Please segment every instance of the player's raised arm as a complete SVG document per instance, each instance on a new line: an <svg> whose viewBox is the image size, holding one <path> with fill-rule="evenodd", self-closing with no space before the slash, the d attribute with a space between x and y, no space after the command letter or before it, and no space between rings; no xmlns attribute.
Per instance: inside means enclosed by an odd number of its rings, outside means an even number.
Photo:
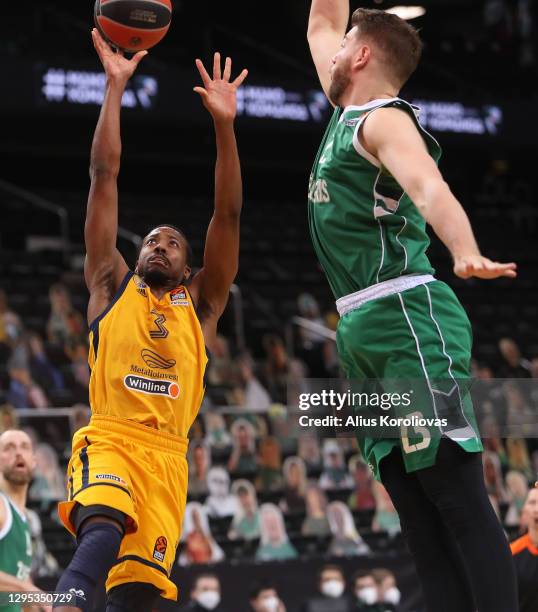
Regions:
<svg viewBox="0 0 538 612"><path fill-rule="evenodd" d="M409 196L436 234L449 250L454 260L454 273L461 278L475 277L489 279L505 276L512 278L516 276L516 264L495 262L481 255L467 215L443 178L436 164L428 152L423 140L410 116L400 110L394 108L378 109L364 123L360 136L367 151L380 161L382 166L388 170ZM394 138L394 134L398 134L398 138Z"/></svg>
<svg viewBox="0 0 538 612"><path fill-rule="evenodd" d="M337 53L345 34L349 19L349 0L312 0L311 8L309 17L307 37L312 57L323 89L329 99L330 76L329 72L333 56Z"/></svg>
<svg viewBox="0 0 538 612"><path fill-rule="evenodd" d="M216 323L227 303L230 287L237 273L239 252L240 216L242 205L242 184L240 163L234 129L234 121L237 109L236 91L247 76L247 71L243 70L235 80L231 81L232 61L227 57L222 72L220 53L214 53L213 78L211 78L200 60L195 60L203 82L203 87L195 87L194 90L201 96L203 104L212 116L215 129L217 153L215 172L215 197L214 212L207 231L203 263L203 267L193 279L191 290L198 303L198 309L205 335L210 337L216 329Z"/></svg>
<svg viewBox="0 0 538 612"><path fill-rule="evenodd" d="M91 183L88 201L85 228L86 259L85 264L85 278L90 294L90 300L88 308L88 318L90 322L107 306L127 271L127 266L116 247L118 219L118 205L117 178L120 167L121 146L120 131L120 119L121 101L126 85L146 51L139 52L130 60L126 59L121 52L114 52L102 38L95 28L92 32L93 42L106 74L106 91L91 149L90 172Z"/></svg>

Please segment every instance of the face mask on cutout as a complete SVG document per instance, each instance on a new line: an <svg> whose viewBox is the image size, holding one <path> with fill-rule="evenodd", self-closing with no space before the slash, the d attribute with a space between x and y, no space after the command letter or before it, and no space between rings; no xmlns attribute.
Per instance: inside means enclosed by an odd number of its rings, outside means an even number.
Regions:
<svg viewBox="0 0 538 612"><path fill-rule="evenodd" d="M262 602L262 606L263 612L278 612L279 604L279 600L276 596L272 596L265 598Z"/></svg>
<svg viewBox="0 0 538 612"><path fill-rule="evenodd" d="M394 605L398 605L400 601L401 597L401 593L397 587L390 587L384 594L384 602L389 603Z"/></svg>
<svg viewBox="0 0 538 612"><path fill-rule="evenodd" d="M220 602L220 592L213 590L208 590L199 594L196 598L197 603L204 608L208 610L212 610L216 608Z"/></svg>
<svg viewBox="0 0 538 612"><path fill-rule="evenodd" d="M356 591L357 598L362 602L371 605L378 602L378 592L376 587L370 586L372 587L365 587Z"/></svg>
<svg viewBox="0 0 538 612"><path fill-rule="evenodd" d="M334 598L338 598L343 594L344 590L344 583L339 580L329 580L322 583L321 590L323 594L329 597Z"/></svg>

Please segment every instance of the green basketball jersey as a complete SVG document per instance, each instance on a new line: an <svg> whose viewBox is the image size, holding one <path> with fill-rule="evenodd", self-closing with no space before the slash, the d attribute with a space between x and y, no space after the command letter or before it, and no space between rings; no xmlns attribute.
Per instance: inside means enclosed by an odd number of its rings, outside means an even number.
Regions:
<svg viewBox="0 0 538 612"><path fill-rule="evenodd" d="M0 531L0 570L14 576L19 579L25 581L29 580L32 557L32 545L29 524L26 516L23 516L5 494L0 493L0 503L4 504L6 509L6 520L3 527ZM11 612L20 611L21 607L17 604L11 605L0 605L0 612Z"/></svg>
<svg viewBox="0 0 538 612"><path fill-rule="evenodd" d="M362 106L337 107L327 129L313 167L309 185L308 203L310 232L317 256L324 270L336 299L363 289L371 285L404 275L415 274L432 274L433 270L426 254L429 242L424 219L402 188L385 168L376 166L376 160L365 151L358 140L358 130L369 113L380 107L397 107L411 116L425 141L431 156L437 162L442 154L438 142L420 126L415 108L400 98L375 100Z"/></svg>

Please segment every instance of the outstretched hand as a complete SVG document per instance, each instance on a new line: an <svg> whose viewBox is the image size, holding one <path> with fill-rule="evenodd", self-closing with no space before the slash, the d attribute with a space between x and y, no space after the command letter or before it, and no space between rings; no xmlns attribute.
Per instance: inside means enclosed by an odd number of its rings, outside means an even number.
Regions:
<svg viewBox="0 0 538 612"><path fill-rule="evenodd" d="M126 84L133 74L142 58L149 53L146 51L139 51L130 59L125 58L122 50L114 51L106 41L102 37L97 29L93 28L91 33L94 46L100 59L108 79L119 81Z"/></svg>
<svg viewBox="0 0 538 612"><path fill-rule="evenodd" d="M213 78L210 77L201 60L196 59L196 64L202 79L203 87L198 86L193 89L201 96L203 104L212 116L215 122L222 122L233 121L236 115L237 109L237 98L236 94L237 90L246 78L248 72L245 68L234 81L230 82L232 63L231 58L227 57L225 61L224 71L221 74L221 57L219 52L214 53L213 72Z"/></svg>
<svg viewBox="0 0 538 612"><path fill-rule="evenodd" d="M457 257L454 264L454 271L455 275L461 278L466 279L473 277L484 279L494 279L500 277L516 278L517 274L516 270L518 266L514 263L508 263L504 264L499 262L493 261L480 255Z"/></svg>

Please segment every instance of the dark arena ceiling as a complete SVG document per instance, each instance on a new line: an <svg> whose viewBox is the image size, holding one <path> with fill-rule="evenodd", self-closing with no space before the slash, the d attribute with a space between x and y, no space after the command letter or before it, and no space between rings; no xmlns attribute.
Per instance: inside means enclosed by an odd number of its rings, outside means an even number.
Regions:
<svg viewBox="0 0 538 612"><path fill-rule="evenodd" d="M482 93L496 93L502 88L502 94L531 95L536 89L536 32L534 22L536 9L531 0L420 0L416 2L426 8L426 15L412 21L420 29L426 45L424 61L416 78L428 85L466 91L470 88ZM310 80L313 75L305 37L310 0L277 0L269 2L196 0L173 0L174 12L172 27L166 38L153 52L149 60L164 67L187 65L198 55L207 57L213 49L218 48L234 56L242 64L267 76L285 75L290 78ZM89 33L92 23L93 1L49 0L45 2L29 0L10 5L10 13L4 14L0 28L0 58L25 58L49 60L88 58L93 54ZM352 2L350 7L388 8L397 4L409 5L415 3L394 0L367 0L363 2Z"/></svg>

